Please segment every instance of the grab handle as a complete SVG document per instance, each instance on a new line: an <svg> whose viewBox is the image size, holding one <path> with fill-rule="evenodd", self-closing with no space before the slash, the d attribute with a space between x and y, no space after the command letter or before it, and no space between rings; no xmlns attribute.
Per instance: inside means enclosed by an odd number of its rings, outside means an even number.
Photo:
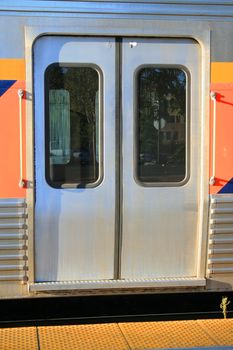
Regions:
<svg viewBox="0 0 233 350"><path fill-rule="evenodd" d="M25 182L23 179L23 144L22 127L22 100L24 93L25 92L21 89L18 90L19 104L19 132L20 148L19 146L20 152L20 175L19 184L18 184L20 188L23 188L25 186Z"/></svg>
<svg viewBox="0 0 233 350"><path fill-rule="evenodd" d="M213 127L212 140L213 138L212 144L213 142L212 149L212 176L210 177L209 184L214 186L215 182L216 162L216 96L217 96L216 92L211 92L210 96L212 101L213 101Z"/></svg>

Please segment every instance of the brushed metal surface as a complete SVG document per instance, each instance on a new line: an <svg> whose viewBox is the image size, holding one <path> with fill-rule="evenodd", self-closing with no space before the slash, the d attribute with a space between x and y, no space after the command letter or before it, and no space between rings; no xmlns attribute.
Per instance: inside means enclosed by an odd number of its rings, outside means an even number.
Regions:
<svg viewBox="0 0 233 350"><path fill-rule="evenodd" d="M233 15L233 7L231 1L202 1L171 1L138 1L134 3L130 1L76 1L30 1L30 0L18 2L17 0L1 0L0 11L17 11L20 13L47 12L52 14L63 13L104 14L127 14L134 15L132 14L161 15L199 16L229 17Z"/></svg>
<svg viewBox="0 0 233 350"><path fill-rule="evenodd" d="M86 279L113 279L114 268L115 212L115 43L114 39L94 38L50 37L43 37L37 40L34 50L34 64L35 74L34 78L35 90L35 132L36 192L35 215L35 269L36 281L64 281ZM103 138L104 142L103 155L103 181L95 188L58 189L50 187L45 180L45 165L44 156L45 152L44 135L44 73L47 66L55 62L61 62L75 64L93 64L98 66L103 74L103 94L104 98L103 105Z"/></svg>
<svg viewBox="0 0 233 350"><path fill-rule="evenodd" d="M81 290L90 289L113 289L142 288L152 288L187 287L204 287L206 282L204 278L159 278L157 279L141 279L109 280L100 280L78 281L58 282L36 283L29 283L29 290L33 292L48 291L58 291L73 290L77 289Z"/></svg>
<svg viewBox="0 0 233 350"><path fill-rule="evenodd" d="M35 64L35 128L36 190L35 219L35 266L37 282L58 281L114 279L114 257L118 248L115 239L115 212L116 198L115 187L116 179L115 148L115 71L116 67L114 39L95 38L43 37L36 42L34 50ZM198 237L202 237L198 231L200 178L198 168L200 162L201 146L200 132L201 118L198 114L198 106L200 102L198 79L200 76L199 47L197 43L191 40L163 39L123 39L122 52L122 133L121 137L122 145L121 183L122 187L121 202L119 206L122 220L122 231L120 235L120 279L175 278L197 278ZM104 78L104 116L103 120L104 128L103 140L104 180L96 188L70 189L53 189L45 182L44 147L44 89L43 74L48 65L55 62L60 62L76 64L95 64L102 70ZM152 64L185 67L190 75L188 91L191 91L188 99L187 124L192 131L190 141L188 136L187 150L191 172L188 182L181 186L143 187L134 180L135 101L135 72L139 66ZM129 45L133 41L137 45Z"/></svg>
<svg viewBox="0 0 233 350"><path fill-rule="evenodd" d="M199 238L198 225L200 212L199 208L200 182L200 175L199 168L201 153L201 116L198 109L200 102L200 76L199 45L192 40L148 39L135 39L123 39L123 57L122 80L123 90L122 94L123 104L123 207L122 257L121 266L121 278L148 278L171 277L197 277L198 236ZM187 144L187 152L190 164L190 177L185 185L179 186L145 187L137 183L134 178L134 133L135 127L134 102L137 97L134 93L134 81L136 69L142 65L184 66L189 72L191 77L188 81L190 85L190 94L189 98L190 110L187 110L187 118L190 129L186 131L188 136L190 131L190 148ZM138 44L133 47L129 43L133 41Z"/></svg>

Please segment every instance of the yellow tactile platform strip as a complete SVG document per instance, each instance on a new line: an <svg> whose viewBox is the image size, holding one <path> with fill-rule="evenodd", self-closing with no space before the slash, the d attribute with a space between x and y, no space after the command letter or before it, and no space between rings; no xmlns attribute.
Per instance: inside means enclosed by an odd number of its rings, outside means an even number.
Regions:
<svg viewBox="0 0 233 350"><path fill-rule="evenodd" d="M160 322L147 322L108 324L60 326L27 327L15 328L4 328L0 329L0 350L61 350L126 350L166 348L183 348L229 346L233 345L233 319L221 320L174 321Z"/></svg>
<svg viewBox="0 0 233 350"><path fill-rule="evenodd" d="M4 328L0 329L0 350L17 350L15 349L22 350L36 350L38 349L38 345L37 332L36 327L22 327L18 328Z"/></svg>
<svg viewBox="0 0 233 350"><path fill-rule="evenodd" d="M94 325L85 325L63 326L43 327L39 327L39 332L40 350L60 350L69 349L74 350L78 349L87 350L95 350L99 349L104 350L117 350L119 349L126 350L130 349L117 324L98 324Z"/></svg>
<svg viewBox="0 0 233 350"><path fill-rule="evenodd" d="M227 319L225 320L198 320L197 322L206 332L218 345L222 345L229 346L233 345L233 319Z"/></svg>
<svg viewBox="0 0 233 350"><path fill-rule="evenodd" d="M196 321L172 321L170 322L159 322L127 323L119 325L123 333L128 340L129 344L132 349L157 348L179 348L204 346L212 346L217 345L203 330L197 323Z"/></svg>

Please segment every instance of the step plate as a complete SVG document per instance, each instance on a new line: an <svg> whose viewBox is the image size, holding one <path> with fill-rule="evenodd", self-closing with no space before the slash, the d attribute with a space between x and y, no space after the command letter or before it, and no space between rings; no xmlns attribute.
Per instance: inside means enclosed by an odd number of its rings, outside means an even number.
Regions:
<svg viewBox="0 0 233 350"><path fill-rule="evenodd" d="M46 291L59 291L76 290L99 289L117 289L140 288L157 288L180 287L201 287L206 285L206 280L203 278L161 278L159 279L153 279L115 280L104 280L82 281L44 282L37 283L33 283L29 284L29 291L33 292Z"/></svg>

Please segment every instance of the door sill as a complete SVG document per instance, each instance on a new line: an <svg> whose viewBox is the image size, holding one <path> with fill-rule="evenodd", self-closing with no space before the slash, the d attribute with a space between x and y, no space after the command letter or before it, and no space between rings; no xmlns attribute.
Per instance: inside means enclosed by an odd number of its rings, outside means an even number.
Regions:
<svg viewBox="0 0 233 350"><path fill-rule="evenodd" d="M29 284L29 292L57 291L80 290L103 289L118 289L141 288L157 288L180 287L202 287L206 285L206 281L205 278L198 278L181 277L177 278L167 278L145 279L136 279L114 280L99 280L77 281L70 281L48 282L43 282L33 283Z"/></svg>

